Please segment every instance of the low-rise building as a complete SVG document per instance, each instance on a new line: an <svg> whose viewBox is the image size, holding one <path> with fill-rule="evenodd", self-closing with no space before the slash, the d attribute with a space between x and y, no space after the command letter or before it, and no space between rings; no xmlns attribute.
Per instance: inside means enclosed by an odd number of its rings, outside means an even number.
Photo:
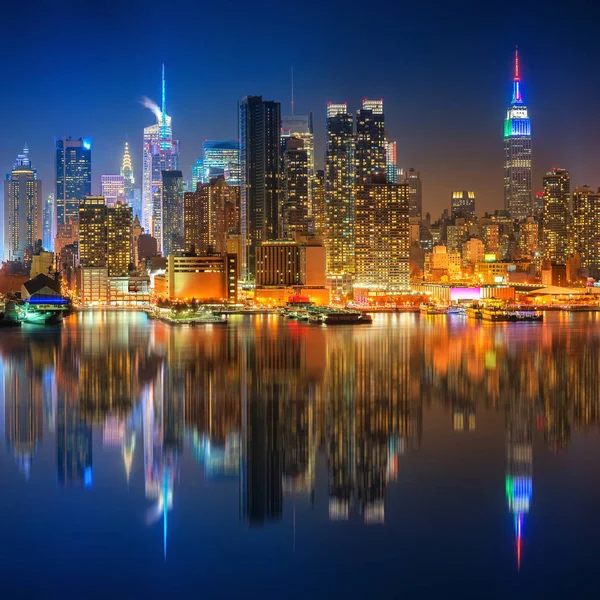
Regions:
<svg viewBox="0 0 600 600"><path fill-rule="evenodd" d="M168 255L166 272L162 275L155 275L154 280L154 294L172 300L193 300L237 301L237 282L238 278L237 255L229 254L221 256L199 256L189 253L177 253Z"/></svg>

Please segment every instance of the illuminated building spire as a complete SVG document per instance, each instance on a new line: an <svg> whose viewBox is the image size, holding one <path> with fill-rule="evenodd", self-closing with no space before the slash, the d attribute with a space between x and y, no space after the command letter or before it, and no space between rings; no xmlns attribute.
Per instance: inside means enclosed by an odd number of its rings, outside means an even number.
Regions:
<svg viewBox="0 0 600 600"><path fill-rule="evenodd" d="M161 105L162 121L162 125L166 127L166 95L165 72L165 67L163 62L162 67L162 96L161 94L162 100Z"/></svg>
<svg viewBox="0 0 600 600"><path fill-rule="evenodd" d="M520 89L520 72L518 50L518 46L515 50L515 67L513 85L513 104L519 104L523 102Z"/></svg>

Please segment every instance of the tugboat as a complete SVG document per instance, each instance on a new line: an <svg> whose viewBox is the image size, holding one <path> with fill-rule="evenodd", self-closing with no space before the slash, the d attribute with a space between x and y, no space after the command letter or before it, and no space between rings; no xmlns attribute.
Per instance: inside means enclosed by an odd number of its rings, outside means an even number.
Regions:
<svg viewBox="0 0 600 600"><path fill-rule="evenodd" d="M44 325L51 325L61 323L64 313L68 307L68 300L61 295L60 282L43 274L38 274L37 276L23 284L21 290L21 303L20 307L23 322L31 324Z"/></svg>

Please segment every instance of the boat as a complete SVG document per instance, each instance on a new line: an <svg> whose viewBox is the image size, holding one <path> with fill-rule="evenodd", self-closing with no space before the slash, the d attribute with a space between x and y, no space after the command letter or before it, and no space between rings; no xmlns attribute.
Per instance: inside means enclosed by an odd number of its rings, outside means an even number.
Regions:
<svg viewBox="0 0 600 600"><path fill-rule="evenodd" d="M322 315L322 322L327 325L348 324L371 324L373 321L371 315L365 314L359 311L337 311L335 312L330 312Z"/></svg>
<svg viewBox="0 0 600 600"><path fill-rule="evenodd" d="M419 309L422 314L430 315L445 314L447 313L447 307L445 306L435 304L431 302L425 302L420 305Z"/></svg>
<svg viewBox="0 0 600 600"><path fill-rule="evenodd" d="M458 306L448 306L446 310L447 314L452 314L465 315L466 311L464 307Z"/></svg>
<svg viewBox="0 0 600 600"><path fill-rule="evenodd" d="M481 316L482 320L490 322L539 322L543 321L543 314L533 311L513 310L509 310L497 308L483 308L481 311Z"/></svg>
<svg viewBox="0 0 600 600"><path fill-rule="evenodd" d="M476 319L480 320L482 317L481 308L478 306L474 306L466 308L466 314L467 318Z"/></svg>

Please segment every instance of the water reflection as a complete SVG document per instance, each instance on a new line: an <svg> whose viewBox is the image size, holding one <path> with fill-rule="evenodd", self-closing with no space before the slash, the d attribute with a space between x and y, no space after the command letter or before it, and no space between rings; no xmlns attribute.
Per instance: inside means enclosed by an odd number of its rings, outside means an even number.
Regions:
<svg viewBox="0 0 600 600"><path fill-rule="evenodd" d="M202 466L203 477L217 485L238 481L241 522L255 528L282 520L285 503L303 499L313 504L316 493L328 495L328 518L333 521L361 520L365 524L385 524L387 492L402 478L402 463L424 445L424 409L440 406L447 417L445 427L462 437L476 434L478 411L492 411L504 416L506 500L514 526L517 567L521 565L521 544L533 495L534 429L540 430L551 452L566 450L573 431L598 423L600 390L596 384L600 355L597 332L587 324L596 317L583 315L575 324L549 320L544 326L489 326L448 319L425 320L415 316L380 316L372 329L326 329L264 317L236 321L224 328L172 328L159 323L148 323L143 315L86 313L69 319L61 329L11 332L0 337L0 382L6 447L24 478L30 478L40 445L56 440L56 479L60 487L94 488L93 438L101 440L102 451L119 450L122 458L122 477L129 482L136 455L142 452L147 526L162 526L163 552L167 557L169 521L176 494L186 494L180 461L186 452ZM319 455L326 461L327 478L319 483L316 474Z"/></svg>

